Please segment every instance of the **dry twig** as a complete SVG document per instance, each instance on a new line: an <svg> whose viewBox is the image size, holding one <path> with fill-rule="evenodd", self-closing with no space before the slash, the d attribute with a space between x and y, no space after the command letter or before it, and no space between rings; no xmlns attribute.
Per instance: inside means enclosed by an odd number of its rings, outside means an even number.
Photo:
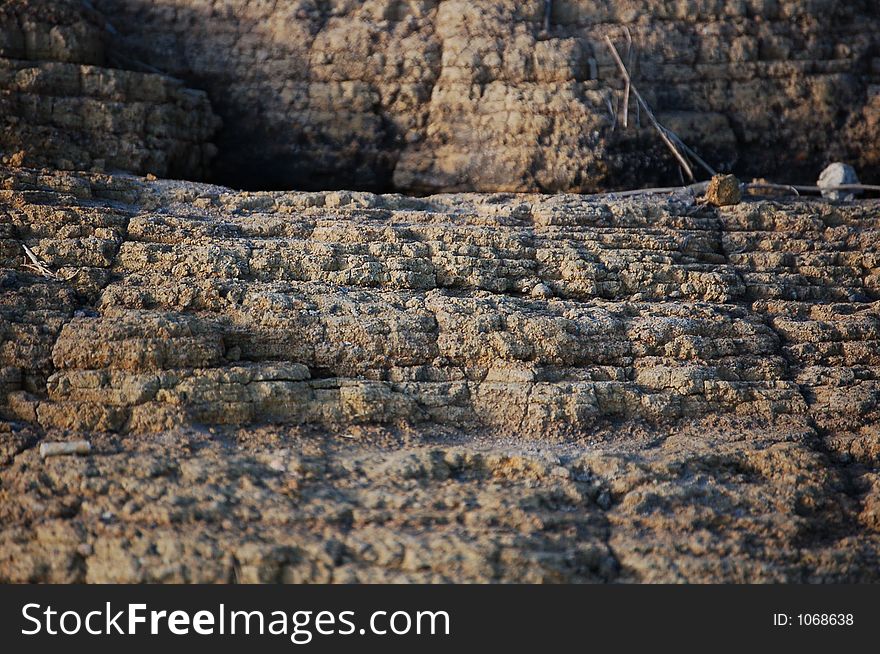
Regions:
<svg viewBox="0 0 880 654"><path fill-rule="evenodd" d="M843 191L847 190L856 191L869 191L880 192L880 185L852 184L847 184L843 185L819 187L817 186L789 185L789 187L797 191L802 192Z"/></svg>
<svg viewBox="0 0 880 654"><path fill-rule="evenodd" d="M667 131L657 120L650 108L644 100L631 80L628 71L611 39L606 34L605 39L606 43L626 83L631 90L632 94L645 111L652 124L658 132L664 142L675 157L688 178L693 181L695 178L692 170L684 155L678 149L668 135Z"/></svg>
<svg viewBox="0 0 880 654"><path fill-rule="evenodd" d="M628 113L630 93L631 83L629 76L627 76L623 97L623 115L622 124L625 129L628 127ZM628 27L624 27L627 40L627 49L626 53L627 61L627 67L631 69L633 64L632 58L633 50L633 41Z"/></svg>
<svg viewBox="0 0 880 654"><path fill-rule="evenodd" d="M684 186L664 187L648 188L614 192L602 193L597 195L610 195L618 197L629 197L643 195L659 195L690 191L696 195L704 193L708 187L709 182L699 182L693 184Z"/></svg>
<svg viewBox="0 0 880 654"><path fill-rule="evenodd" d="M667 134L688 156L696 161L710 176L714 176L718 174L713 168L698 155L695 151L685 144L679 136L671 130L664 127Z"/></svg>
<svg viewBox="0 0 880 654"><path fill-rule="evenodd" d="M793 195L800 196L800 192L817 193L824 191L853 191L862 190L880 192L880 186L874 185L855 184L826 187L778 184L770 182L754 182L741 184L743 191L755 189L766 189L790 191ZM709 182L701 182L683 186L649 188L596 194L602 196L629 197L643 195L661 195L682 192L691 192L696 195L704 193L707 189Z"/></svg>
<svg viewBox="0 0 880 654"><path fill-rule="evenodd" d="M612 122L611 129L612 134L617 126L618 114L613 105L612 101L613 93L609 92L609 93L605 95L605 100L611 122Z"/></svg>
<svg viewBox="0 0 880 654"><path fill-rule="evenodd" d="M25 244L21 241L21 245L30 263L25 263L23 267L50 279L62 282L70 282L83 270L79 267L66 277L60 277L57 272L53 271L37 257L35 253Z"/></svg>
<svg viewBox="0 0 880 654"><path fill-rule="evenodd" d="M25 264L25 267L34 271L46 277L53 279L57 279L57 275L42 262L26 244L20 243L24 251L31 263L29 264Z"/></svg>

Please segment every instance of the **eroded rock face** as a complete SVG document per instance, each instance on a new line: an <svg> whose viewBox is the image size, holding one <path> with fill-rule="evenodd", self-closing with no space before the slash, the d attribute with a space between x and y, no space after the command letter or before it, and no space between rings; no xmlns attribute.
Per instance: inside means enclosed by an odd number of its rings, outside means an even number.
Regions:
<svg viewBox="0 0 880 654"><path fill-rule="evenodd" d="M848 161L873 183L880 165L880 15L874 2L666 0L553 0L549 16L545 0L332 0L232 0L220 4L203 0L7 1L0 3L0 148L7 164L73 169L120 170L194 179L212 178L239 188L348 189L418 191L583 191L677 181L676 165L632 98L624 112L621 75L603 40L608 35L616 42L638 86L659 117L717 169L789 181L810 181L830 160ZM220 156L213 158L217 122L211 105L226 123L216 140Z"/></svg>
<svg viewBox="0 0 880 654"><path fill-rule="evenodd" d="M86 2L75 0L43 0L39 1L7 0L0 4L0 154L7 165L46 166L57 169L116 170L199 179L209 176L209 163L216 150L211 141L220 124L204 92L186 88L180 81L159 73L107 50L104 43L114 28ZM122 70L134 66L143 70Z"/></svg>
<svg viewBox="0 0 880 654"><path fill-rule="evenodd" d="M880 513L880 212L875 200L847 206L754 200L718 209L695 205L688 196L630 200L561 195L438 195L420 199L357 192L236 193L214 186L18 169L3 172L0 219L0 456L0 579L7 581L858 581L877 580ZM83 436L93 443L92 457L38 460L38 441ZM25 267L24 244L55 274L50 278Z"/></svg>
<svg viewBox="0 0 880 654"><path fill-rule="evenodd" d="M253 188L352 188L411 191L581 191L677 180L675 164L632 100L626 129L622 123L622 79L603 40L610 34L630 66L637 85L662 120L718 169L808 183L831 160L849 161L874 182L880 165L880 14L875 1L721 0L554 0L549 18L544 0L352 0L206 1L95 0L117 30L114 49L206 89L226 125L215 172L220 182Z"/></svg>

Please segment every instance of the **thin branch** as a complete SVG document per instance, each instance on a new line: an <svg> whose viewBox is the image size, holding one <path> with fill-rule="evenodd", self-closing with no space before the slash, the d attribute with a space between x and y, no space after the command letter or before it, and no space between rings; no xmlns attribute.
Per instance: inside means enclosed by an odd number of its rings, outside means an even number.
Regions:
<svg viewBox="0 0 880 654"><path fill-rule="evenodd" d="M30 262L23 265L24 268L37 273L45 277L65 283L71 281L83 271L81 267L77 268L66 277L61 277L58 273L53 271L37 257L37 256L25 243L19 242Z"/></svg>
<svg viewBox="0 0 880 654"><path fill-rule="evenodd" d="M618 115L613 106L611 98L613 94L609 92L609 93L604 96L607 108L609 112L610 119L612 123L611 128L611 132L613 133L617 126Z"/></svg>
<svg viewBox="0 0 880 654"><path fill-rule="evenodd" d="M631 80L625 65L610 38L606 34L605 39L606 43L624 79L630 87L633 95L645 111L653 125L660 135L662 139L677 160L689 179L695 180L692 170L685 157L679 151L667 134L664 127L659 123L650 108L644 100Z"/></svg>
<svg viewBox="0 0 880 654"><path fill-rule="evenodd" d="M623 97L623 115L622 124L625 130L628 126L628 113L630 93L631 83L628 75L627 77ZM624 27L627 40L627 52L626 50L627 63L630 68L632 67L632 59L633 41L628 27Z"/></svg>
<svg viewBox="0 0 880 654"><path fill-rule="evenodd" d="M57 275L42 262L27 245L22 242L20 244L31 263L24 266L48 278L57 279Z"/></svg>
<svg viewBox="0 0 880 654"><path fill-rule="evenodd" d="M641 106L637 101L635 105L635 110L636 126L638 129L642 129L641 120Z"/></svg>
<svg viewBox="0 0 880 654"><path fill-rule="evenodd" d="M794 191L797 195L801 192L810 193L817 193L833 191L865 191L880 192L880 185L852 184L820 187L816 186L779 184L767 182L756 182L744 184L747 189L758 189L763 188L779 190L787 190Z"/></svg>
<svg viewBox="0 0 880 654"><path fill-rule="evenodd" d="M799 192L810 192L817 193L823 191L867 190L880 192L880 186L872 185L854 184L820 188L815 186L790 185L761 182L763 183L741 183L743 190L762 189L771 189L788 191L799 197ZM659 195L683 192L691 192L695 194L703 194L707 189L710 182L701 182L683 186L649 188L593 194L599 196L627 197L645 195Z"/></svg>
<svg viewBox="0 0 880 654"><path fill-rule="evenodd" d="M685 144L677 134L668 128L664 128L664 129L672 140L676 142L679 147L684 150L687 155L694 160L709 173L709 175L714 177L717 173L713 168L698 155L695 151Z"/></svg>
<svg viewBox="0 0 880 654"><path fill-rule="evenodd" d="M702 194L707 190L709 182L699 182L693 184L684 186L664 187L648 188L614 192L601 193L596 195L604 195L620 197L627 197L643 195L657 195L668 194L691 191L695 194Z"/></svg>
<svg viewBox="0 0 880 654"><path fill-rule="evenodd" d="M850 184L845 185L829 186L822 187L814 186L804 186L798 185L791 187L799 191L806 192L838 191L837 190L870 191L876 191L880 192L880 185Z"/></svg>
<svg viewBox="0 0 880 654"><path fill-rule="evenodd" d="M613 111L615 119L614 118L615 126L619 120L620 110L620 97L616 94L612 93L611 96L613 99Z"/></svg>

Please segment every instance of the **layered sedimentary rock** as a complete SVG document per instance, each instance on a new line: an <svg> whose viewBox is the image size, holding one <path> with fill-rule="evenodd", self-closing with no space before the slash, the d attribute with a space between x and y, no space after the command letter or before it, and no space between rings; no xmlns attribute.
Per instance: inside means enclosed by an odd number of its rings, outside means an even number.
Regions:
<svg viewBox="0 0 880 654"><path fill-rule="evenodd" d="M527 0L331 0L231 0L222 4L205 0L95 0L115 28L114 50L179 77L206 91L225 122L215 173L220 182L253 188L360 188L428 192L442 190L515 191L577 191L676 180L675 165L631 94L627 127L623 127L623 82L603 39L609 34L630 66L635 83L660 118L717 169L810 183L829 160L849 160L867 181L876 181L880 154L880 12L875 1L721 0Z"/></svg>
<svg viewBox="0 0 880 654"><path fill-rule="evenodd" d="M52 168L86 170L117 170L197 179L208 177L208 165L215 151L211 141L220 124L204 92L186 88L183 83L106 50L105 42L113 27L87 3L76 0L40 1L8 0L0 4L0 154L9 165L44 165Z"/></svg>
<svg viewBox="0 0 880 654"><path fill-rule="evenodd" d="M690 196L632 200L561 195L439 195L419 199L357 192L235 193L220 187L99 175L6 170L0 193L0 398L3 469L0 502L0 579L72 581L877 581L880 517L880 214L876 201L837 206L821 202L753 200L717 210L696 204ZM94 444L91 457L38 460L37 443L84 436ZM36 271L24 245L46 269Z"/></svg>
<svg viewBox="0 0 880 654"><path fill-rule="evenodd" d="M616 42L638 86L659 117L717 169L808 182L831 159L855 164L865 181L875 181L880 161L880 12L871 0L858 2L625 0L483 1L446 0L280 1L235 0L221 4L205 0L60 2L8 0L0 5L0 147L7 164L128 171L194 179L210 178L247 188L352 188L422 192L449 190L506 191L585 191L677 179L675 165L632 95L624 111L621 75L604 42L606 34ZM217 122L211 104L226 124L216 139L220 154L211 166Z"/></svg>

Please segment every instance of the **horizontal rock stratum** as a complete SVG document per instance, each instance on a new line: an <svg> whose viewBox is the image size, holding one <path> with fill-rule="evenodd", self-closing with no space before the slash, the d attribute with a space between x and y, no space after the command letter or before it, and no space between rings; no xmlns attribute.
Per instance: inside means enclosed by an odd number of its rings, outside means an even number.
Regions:
<svg viewBox="0 0 880 654"><path fill-rule="evenodd" d="M83 170L110 170L199 179L209 177L209 164L217 149L211 142L220 124L204 91L186 88L183 83L151 67L137 64L118 53L109 52L105 42L112 26L84 0L0 0L0 159L7 164Z"/></svg>
<svg viewBox="0 0 880 654"><path fill-rule="evenodd" d="M876 200L836 206L822 201L753 199L722 209L701 206L686 195L632 199L567 195L467 194L415 198L359 192L242 193L215 186L97 174L5 169L0 178L0 470L0 581L879 581L880 523L880 208ZM86 438L93 444L90 456L39 459L39 442ZM35 271L24 246L50 271Z"/></svg>

